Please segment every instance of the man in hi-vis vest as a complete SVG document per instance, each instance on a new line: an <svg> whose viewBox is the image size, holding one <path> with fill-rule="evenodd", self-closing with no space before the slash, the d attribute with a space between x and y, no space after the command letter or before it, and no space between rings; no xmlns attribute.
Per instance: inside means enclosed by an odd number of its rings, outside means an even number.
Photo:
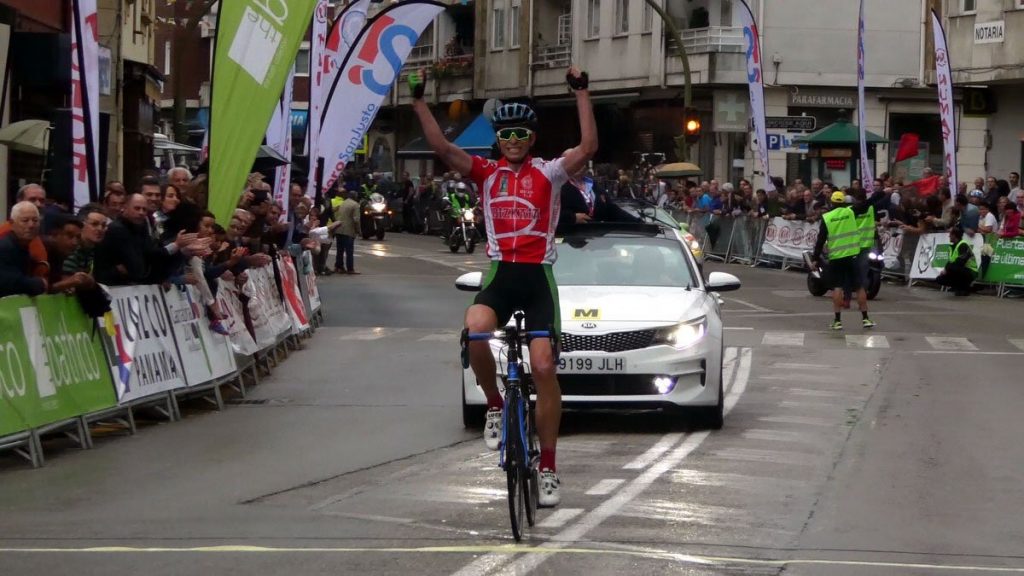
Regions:
<svg viewBox="0 0 1024 576"><path fill-rule="evenodd" d="M842 330L841 314L844 298L844 289L855 294L862 317L862 327L873 328L876 324L869 318L866 293L857 264L857 258L861 248L861 234L857 218L867 212L868 205L861 203L851 207L846 205L846 194L841 191L835 191L830 198L832 209L824 214L813 254L813 261L818 262L824 247L828 247L828 276L832 289L832 296L834 319L829 327L833 330Z"/></svg>

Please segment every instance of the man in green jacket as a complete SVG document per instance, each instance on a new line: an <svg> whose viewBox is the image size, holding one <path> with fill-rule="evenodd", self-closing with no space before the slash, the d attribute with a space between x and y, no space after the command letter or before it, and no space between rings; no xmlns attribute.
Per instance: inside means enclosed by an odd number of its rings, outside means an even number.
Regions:
<svg viewBox="0 0 1024 576"><path fill-rule="evenodd" d="M860 243L861 232L858 226L857 217L867 212L868 206L864 204L858 204L852 207L846 206L846 194L841 191L835 191L830 198L832 209L823 215L812 259L817 263L827 243L829 275L832 287L832 295L834 319L830 326L832 330L842 330L841 313L844 302L844 289L855 293L862 316L862 327L873 328L876 324L869 318L866 291L862 284L857 262L857 257L860 251Z"/></svg>

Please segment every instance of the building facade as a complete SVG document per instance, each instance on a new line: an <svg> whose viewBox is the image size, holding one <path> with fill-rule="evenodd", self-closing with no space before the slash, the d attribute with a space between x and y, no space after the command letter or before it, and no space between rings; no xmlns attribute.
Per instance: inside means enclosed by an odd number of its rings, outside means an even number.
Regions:
<svg viewBox="0 0 1024 576"><path fill-rule="evenodd" d="M70 39L71 0L0 0L0 59L3 63L5 92L2 96L2 124L34 119L51 122L47 154L14 151L0 144L0 194L6 200L0 203L0 209L5 215L20 186L30 182L40 182L47 188L48 196L67 201L71 194L71 76ZM152 66L153 20L156 0L98 0L97 28L100 54L99 121L100 146L98 152L101 180L136 180L150 164L144 158L152 156L153 123L156 107L156 90L161 78Z"/></svg>
<svg viewBox="0 0 1024 576"><path fill-rule="evenodd" d="M452 101L465 100L470 110L479 111L489 99L530 101L537 108L543 130L539 153L555 156L579 138L575 114L563 77L570 62L589 71L602 147L594 161L630 168L645 152L660 152L675 160L673 137L682 133L684 70L663 22L644 0L470 0L473 11L472 52L456 72L437 75L427 90L438 116L455 134L468 120L452 113ZM857 3L844 0L788 0L784 2L750 1L761 34L766 110L768 117L812 117L796 123L821 128L840 119L856 122L856 75ZM703 129L699 143L690 147L690 159L703 167L706 178L753 178L757 165L751 139L740 5L722 0L659 1L681 33L690 64L694 106L701 112ZM893 143L905 132L918 133L922 142L919 158L897 166L900 178L915 179L926 166L941 169L942 147L932 61L927 15L935 0L866 0L866 128ZM856 176L855 162L812 158L793 140L808 132L785 127L788 122L777 118L768 132L772 173L786 179L823 177L844 185ZM419 129L408 108L410 101L405 82L399 82L371 137L394 137L398 167L414 174L442 169L416 143ZM453 40L465 46L457 21L457 0L421 38L405 71L424 66L447 71L452 54L444 49ZM984 119L960 116L960 163L965 174L985 169ZM876 173L890 171L895 145L879 145L875 160Z"/></svg>
<svg viewBox="0 0 1024 576"><path fill-rule="evenodd" d="M963 92L959 134L963 137L965 124L969 122L980 135L983 145L975 158L977 171L963 172L962 180L988 174L1004 180L1011 171L1024 172L1024 101L1020 98L1024 90L1024 0L949 0L947 4L946 29L954 82ZM958 163L963 166L963 158Z"/></svg>

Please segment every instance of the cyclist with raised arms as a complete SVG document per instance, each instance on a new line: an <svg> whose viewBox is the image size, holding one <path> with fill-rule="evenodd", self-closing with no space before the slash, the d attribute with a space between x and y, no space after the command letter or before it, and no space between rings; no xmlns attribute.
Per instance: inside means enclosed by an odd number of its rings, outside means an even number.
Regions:
<svg viewBox="0 0 1024 576"><path fill-rule="evenodd" d="M413 108L420 121L427 142L444 163L476 183L484 211L487 239L487 252L492 262L482 289L465 314L465 327L471 333L491 332L504 325L518 308L526 312L525 329L535 331L559 330L558 294L551 268L556 258L555 231L559 216L561 186L587 164L598 148L598 135L588 88L588 74L570 67L565 79L575 94L581 130L581 143L552 161L533 158L529 153L537 138L537 115L524 103L505 103L495 110L492 119L502 159L495 161L473 156L448 141L423 99L423 73L409 75L409 83L414 99ZM533 339L529 345L530 368L537 391L536 423L541 450L539 506L555 507L560 499L555 454L561 414L561 392L557 381L554 350L549 339ZM495 361L487 341L469 343L470 364L487 399L488 408L484 433L485 444L492 450L498 449L501 437L503 399L497 386Z"/></svg>

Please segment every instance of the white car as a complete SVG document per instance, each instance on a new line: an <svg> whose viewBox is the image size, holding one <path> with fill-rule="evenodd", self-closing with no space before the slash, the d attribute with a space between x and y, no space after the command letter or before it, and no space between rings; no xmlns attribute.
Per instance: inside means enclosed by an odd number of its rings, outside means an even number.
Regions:
<svg viewBox="0 0 1024 576"><path fill-rule="evenodd" d="M705 282L680 230L649 224L587 224L558 239L558 259L553 268L558 287L561 315L561 352L558 364L558 378L566 408L660 409L684 414L685 420L716 430L722 426L724 398L722 384L723 330L718 293L738 289L741 281L729 274L713 271ZM463 415L466 426L481 425L486 401L471 369L465 369L462 380ZM480 290L480 272L462 275L455 283L460 290ZM500 377L505 371L501 342L491 341Z"/></svg>

